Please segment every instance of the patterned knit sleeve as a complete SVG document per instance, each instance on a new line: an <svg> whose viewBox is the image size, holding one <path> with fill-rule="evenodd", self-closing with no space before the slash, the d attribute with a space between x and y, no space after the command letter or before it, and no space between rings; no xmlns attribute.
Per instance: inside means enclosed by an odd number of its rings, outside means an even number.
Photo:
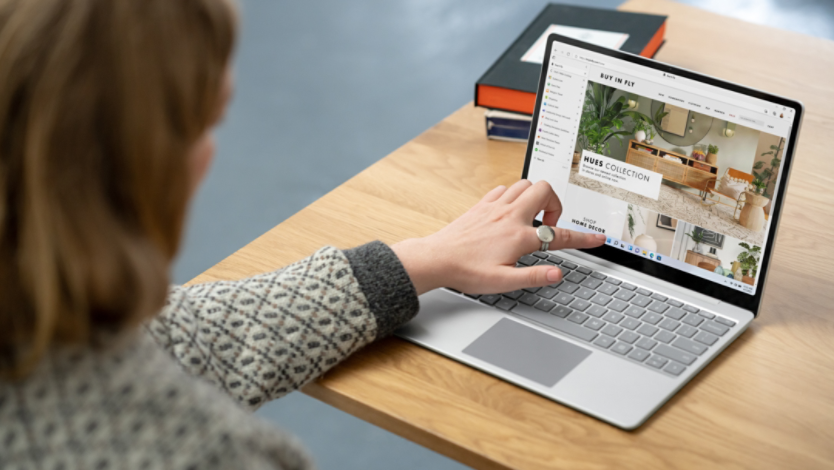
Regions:
<svg viewBox="0 0 834 470"><path fill-rule="evenodd" d="M191 374L207 379L243 405L254 408L301 387L375 339L387 336L417 313L418 305L416 291L400 261L390 248L378 241L351 250L341 251L329 246L282 270L238 281L222 281L186 287L172 287L165 309L146 327L151 336Z"/></svg>

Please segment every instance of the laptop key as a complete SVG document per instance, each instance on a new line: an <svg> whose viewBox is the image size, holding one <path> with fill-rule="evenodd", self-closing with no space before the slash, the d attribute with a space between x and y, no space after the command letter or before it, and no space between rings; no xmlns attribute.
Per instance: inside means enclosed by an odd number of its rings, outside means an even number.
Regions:
<svg viewBox="0 0 834 470"><path fill-rule="evenodd" d="M531 266L535 264L538 260L539 259L532 255L525 255L521 257L520 257L518 261L520 263L526 266Z"/></svg>
<svg viewBox="0 0 834 470"><path fill-rule="evenodd" d="M610 350L618 354L623 355L627 354L627 353L633 349L634 348L630 345L626 343L621 342L617 342L614 346L610 348Z"/></svg>
<svg viewBox="0 0 834 470"><path fill-rule="evenodd" d="M575 264L574 263L563 260L561 264L563 266L567 268L568 269L573 270L577 268L579 266Z"/></svg>
<svg viewBox="0 0 834 470"><path fill-rule="evenodd" d="M592 272L591 274L591 278L592 277L599 280L604 280L608 277L607 276L601 273L597 272Z"/></svg>
<svg viewBox="0 0 834 470"><path fill-rule="evenodd" d="M700 328L703 330L718 336L723 336L730 329L720 324L710 321L703 324Z"/></svg>
<svg viewBox="0 0 834 470"><path fill-rule="evenodd" d="M623 311L623 313L627 315L635 318L639 318L646 312L645 310L638 307L632 305Z"/></svg>
<svg viewBox="0 0 834 470"><path fill-rule="evenodd" d="M715 321L721 324L726 326L731 327L735 326L736 322L733 321L722 317L717 317L716 316Z"/></svg>
<svg viewBox="0 0 834 470"><path fill-rule="evenodd" d="M585 275L591 275L593 271L591 269L584 267L580 266L575 270Z"/></svg>
<svg viewBox="0 0 834 470"><path fill-rule="evenodd" d="M696 359L696 355L682 351L664 344L660 344L654 349L654 353L686 365L691 365Z"/></svg>
<svg viewBox="0 0 834 470"><path fill-rule="evenodd" d="M642 324L636 331L641 334L649 337L655 334L658 330L658 328L654 326L646 324Z"/></svg>
<svg viewBox="0 0 834 470"><path fill-rule="evenodd" d="M699 316L699 315L693 313L689 313L683 320L683 323L696 327L700 325L704 320L704 318Z"/></svg>
<svg viewBox="0 0 834 470"><path fill-rule="evenodd" d="M585 341L591 341L599 335L594 331L545 312L523 305L518 305L511 311L520 316L541 324Z"/></svg>
<svg viewBox="0 0 834 470"><path fill-rule="evenodd" d="M552 310L556 305L555 303L549 300L545 299L541 299L533 306L536 308L543 311L548 312Z"/></svg>
<svg viewBox="0 0 834 470"><path fill-rule="evenodd" d="M693 339L696 341L709 346L713 345L718 339L718 337L704 331L701 331L695 335Z"/></svg>
<svg viewBox="0 0 834 470"><path fill-rule="evenodd" d="M620 287L629 291L634 291L638 288L637 287L631 284L627 283L623 283Z"/></svg>
<svg viewBox="0 0 834 470"><path fill-rule="evenodd" d="M542 259L546 259L549 257L548 253L540 251L538 251L533 253L532 254L532 255L538 258Z"/></svg>
<svg viewBox="0 0 834 470"><path fill-rule="evenodd" d="M487 294L489 295L484 295L480 296L479 300L484 303L489 305L493 305L498 302L501 298L502 297L498 294Z"/></svg>
<svg viewBox="0 0 834 470"><path fill-rule="evenodd" d="M637 295L636 297L631 300L631 303L639 307L644 308L647 306L651 303L651 299L648 297L640 295Z"/></svg>
<svg viewBox="0 0 834 470"><path fill-rule="evenodd" d="M539 287L529 287L523 289L524 291L532 293L536 293L543 288Z"/></svg>
<svg viewBox="0 0 834 470"><path fill-rule="evenodd" d="M626 309L629 305L629 304L619 299L614 299L611 303L607 305L607 308L619 312L621 312Z"/></svg>
<svg viewBox="0 0 834 470"><path fill-rule="evenodd" d="M619 340L626 343L631 344L633 344L636 340L640 338L640 335L637 334L631 331L625 331L619 336Z"/></svg>
<svg viewBox="0 0 834 470"><path fill-rule="evenodd" d="M588 300L593 297L597 293L594 291L586 287L581 287L574 295L583 299Z"/></svg>
<svg viewBox="0 0 834 470"><path fill-rule="evenodd" d="M618 323L624 318L623 315L616 312L613 312L609 311L602 319L611 323L614 324Z"/></svg>
<svg viewBox="0 0 834 470"><path fill-rule="evenodd" d="M618 279L610 277L605 280L606 284L607 283L613 284L614 286L618 286L622 284L622 281Z"/></svg>
<svg viewBox="0 0 834 470"><path fill-rule="evenodd" d="M688 312L693 313L698 313L700 309L699 309L696 307L689 305L684 305L682 308Z"/></svg>
<svg viewBox="0 0 834 470"><path fill-rule="evenodd" d="M642 362L651 354L641 349L635 349L627 356L630 358L639 362Z"/></svg>
<svg viewBox="0 0 834 470"><path fill-rule="evenodd" d="M652 325L656 325L663 317L660 315L656 313L652 312L648 312L642 319L644 322Z"/></svg>
<svg viewBox="0 0 834 470"><path fill-rule="evenodd" d="M600 335L598 339L592 343L605 349L606 349L616 342L615 341L615 340L609 337L604 335Z"/></svg>
<svg viewBox="0 0 834 470"><path fill-rule="evenodd" d="M665 373L666 372L676 376L680 375L686 368L686 367L673 361L663 369Z"/></svg>
<svg viewBox="0 0 834 470"><path fill-rule="evenodd" d="M525 292L521 290L517 290L515 291L509 292L502 294L506 297L513 300L518 300L524 293Z"/></svg>
<svg viewBox="0 0 834 470"><path fill-rule="evenodd" d="M604 285L597 289L597 291L603 294L608 295L612 295L617 292L619 288L611 284L606 283Z"/></svg>
<svg viewBox="0 0 834 470"><path fill-rule="evenodd" d="M550 255L549 257L548 255L548 260L557 265L561 265L564 261L563 259L559 257L554 255Z"/></svg>
<svg viewBox="0 0 834 470"><path fill-rule="evenodd" d="M684 338L679 337L675 341L671 343L671 345L686 352L691 353L696 355L700 355L707 351L707 347L703 345Z"/></svg>
<svg viewBox="0 0 834 470"><path fill-rule="evenodd" d="M658 325L659 327L669 331L673 331L680 326L680 322L678 322L669 318L664 318Z"/></svg>
<svg viewBox="0 0 834 470"><path fill-rule="evenodd" d="M598 294L594 296L590 301L594 303L603 306L605 306L612 301L612 297L599 293Z"/></svg>
<svg viewBox="0 0 834 470"><path fill-rule="evenodd" d="M570 303L570 307L572 308L579 311L583 311L587 309L587 308L591 306L591 303L586 300L579 298Z"/></svg>
<svg viewBox="0 0 834 470"><path fill-rule="evenodd" d="M667 303L674 307L679 308L680 308L684 305L683 302L673 299L669 298L666 302Z"/></svg>
<svg viewBox="0 0 834 470"><path fill-rule="evenodd" d="M638 288L637 291L638 294L645 296L650 296L653 294L652 291L650 291L644 288Z"/></svg>
<svg viewBox="0 0 834 470"><path fill-rule="evenodd" d="M561 318L565 318L570 315L573 311L571 308L566 307L562 305L558 305L557 307L550 311L550 314L557 316Z"/></svg>
<svg viewBox="0 0 834 470"><path fill-rule="evenodd" d="M581 285L589 289L595 289L599 287L603 282L600 280L590 277L581 283Z"/></svg>
<svg viewBox="0 0 834 470"><path fill-rule="evenodd" d="M510 310L517 305L517 302L508 298L504 297L502 297L502 299L498 301L494 306L500 309L509 311Z"/></svg>
<svg viewBox="0 0 834 470"><path fill-rule="evenodd" d="M658 344L657 341L653 340L649 338L644 337L637 341L636 346L645 350L650 350Z"/></svg>
<svg viewBox="0 0 834 470"><path fill-rule="evenodd" d="M590 318L589 320L584 323L584 326L593 330L598 330L604 326L605 322L596 318Z"/></svg>
<svg viewBox="0 0 834 470"><path fill-rule="evenodd" d="M686 338L692 338L697 332L698 334L698 329L688 325L683 325L677 330L677 334Z"/></svg>
<svg viewBox="0 0 834 470"><path fill-rule="evenodd" d="M531 306L538 302L540 299L538 296L532 293L527 292L518 299L519 302L526 305Z"/></svg>
<svg viewBox="0 0 834 470"><path fill-rule="evenodd" d="M665 357L659 356L655 354L648 359L645 363L648 365L657 369L661 369L668 361Z"/></svg>
<svg viewBox="0 0 834 470"><path fill-rule="evenodd" d="M545 265L552 266L555 264L545 259L540 259L534 264L537 265Z"/></svg>
<svg viewBox="0 0 834 470"><path fill-rule="evenodd" d="M585 313L598 318L606 314L608 310L598 305L593 305L585 311Z"/></svg>
<svg viewBox="0 0 834 470"><path fill-rule="evenodd" d="M662 302L664 302L668 300L668 297L662 295L658 293L656 293L651 296L652 298L653 299Z"/></svg>
<svg viewBox="0 0 834 470"><path fill-rule="evenodd" d="M480 296L481 295L473 294L464 293L465 296L470 298L473 299L478 299Z"/></svg>
<svg viewBox="0 0 834 470"><path fill-rule="evenodd" d="M536 293L539 296L548 300L553 298L559 292L557 289L549 287L544 287Z"/></svg>
<svg viewBox="0 0 834 470"><path fill-rule="evenodd" d="M628 301L632 299L635 295L633 292L628 291L624 289L621 289L613 296L617 299L628 302Z"/></svg>
<svg viewBox="0 0 834 470"><path fill-rule="evenodd" d="M568 294L563 292L554 297L553 300L564 305L570 304L575 298L572 296Z"/></svg>
<svg viewBox="0 0 834 470"><path fill-rule="evenodd" d="M684 311L678 308L674 307L673 307L666 311L665 314L666 316L675 320L681 320L686 314Z"/></svg>
<svg viewBox="0 0 834 470"><path fill-rule="evenodd" d="M662 343L668 344L669 343L676 338L676 335L670 332L663 330L656 334L658 335L655 335L654 339Z"/></svg>
<svg viewBox="0 0 834 470"><path fill-rule="evenodd" d="M579 285L569 282L564 282L558 286L558 290L571 294L577 291L580 287Z"/></svg>
<svg viewBox="0 0 834 470"><path fill-rule="evenodd" d="M647 308L652 311L658 313L664 313L668 308L669 310L669 306L662 302L657 301L653 301Z"/></svg>
<svg viewBox="0 0 834 470"><path fill-rule="evenodd" d="M700 315L708 319L712 319L715 318L715 315L710 312L701 310L702 311L696 312Z"/></svg>
<svg viewBox="0 0 834 470"><path fill-rule="evenodd" d="M622 330L622 328L616 326L611 324L607 324L602 330L602 334L603 333L609 336L616 337Z"/></svg>
<svg viewBox="0 0 834 470"><path fill-rule="evenodd" d="M565 280L579 284L584 281L587 277L586 275L582 274L577 271L574 271L564 277Z"/></svg>
<svg viewBox="0 0 834 470"><path fill-rule="evenodd" d="M620 323L620 326L629 330L633 330L637 328L641 325L640 321L629 317Z"/></svg>
<svg viewBox="0 0 834 470"><path fill-rule="evenodd" d="M588 315L578 312L574 312L567 317L568 320L578 324L582 324L586 320L589 318Z"/></svg>

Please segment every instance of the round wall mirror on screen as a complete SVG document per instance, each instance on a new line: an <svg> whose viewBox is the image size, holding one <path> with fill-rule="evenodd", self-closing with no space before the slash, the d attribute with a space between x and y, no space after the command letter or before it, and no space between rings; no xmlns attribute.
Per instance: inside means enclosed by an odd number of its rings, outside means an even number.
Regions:
<svg viewBox="0 0 834 470"><path fill-rule="evenodd" d="M665 140L671 144L683 147L694 145L703 139L710 131L714 119L710 116L703 115L672 104L653 99L651 107L651 116L656 116L660 113L667 113L660 122L660 127L655 125L659 135Z"/></svg>

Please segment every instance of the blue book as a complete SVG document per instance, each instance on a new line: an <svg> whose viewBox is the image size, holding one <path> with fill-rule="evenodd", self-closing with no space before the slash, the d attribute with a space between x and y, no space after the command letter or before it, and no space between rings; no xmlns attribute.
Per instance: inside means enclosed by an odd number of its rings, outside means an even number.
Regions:
<svg viewBox="0 0 834 470"><path fill-rule="evenodd" d="M489 110L485 113L486 129L488 139L526 143L529 135L532 118L531 116L496 110Z"/></svg>

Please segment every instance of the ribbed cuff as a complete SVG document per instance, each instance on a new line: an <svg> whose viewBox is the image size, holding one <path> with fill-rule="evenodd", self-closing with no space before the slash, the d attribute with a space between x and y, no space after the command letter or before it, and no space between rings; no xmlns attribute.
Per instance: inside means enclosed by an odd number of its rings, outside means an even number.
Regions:
<svg viewBox="0 0 834 470"><path fill-rule="evenodd" d="M416 290L407 272L394 251L382 242L376 241L343 252L347 258L363 292L367 299L371 310L376 319L378 329L376 339L382 338L391 334L398 328L413 318L419 310L419 303Z"/></svg>

